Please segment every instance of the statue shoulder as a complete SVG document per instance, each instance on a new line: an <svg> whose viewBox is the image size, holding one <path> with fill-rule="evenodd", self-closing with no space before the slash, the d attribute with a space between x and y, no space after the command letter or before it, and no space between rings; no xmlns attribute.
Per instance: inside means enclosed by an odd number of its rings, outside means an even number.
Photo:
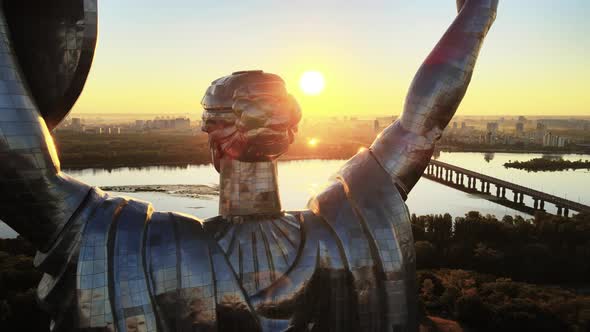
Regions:
<svg viewBox="0 0 590 332"><path fill-rule="evenodd" d="M380 321L371 318L370 312L379 312L381 304L389 311L387 326L405 326L414 319L415 268L415 257L409 212L400 191L389 175L368 151L355 155L336 175L336 180L320 194L310 200L309 207L316 215L321 216L336 234L344 255L346 263L351 272L358 293L367 294L366 298L358 298L360 323L376 324ZM407 313L394 310L401 303L406 303ZM380 294L385 294L385 302L381 303L372 300L379 298ZM381 329L375 325L376 330Z"/></svg>
<svg viewBox="0 0 590 332"><path fill-rule="evenodd" d="M369 150L365 150L352 158L340 169L334 177L334 181L321 192L309 201L308 208L316 214L320 215L329 220L335 220L339 218L357 218L361 221L369 221L375 219L385 219L394 224L403 223L408 220L409 216L402 190L397 185L391 177L373 156Z"/></svg>
<svg viewBox="0 0 590 332"><path fill-rule="evenodd" d="M120 197L114 198L107 197L89 221L83 235L77 276L79 280L76 294L80 320L79 326L83 328L110 328L121 329L146 326L149 331L156 326L156 317L162 326L175 327L182 330L206 330L218 325L224 306L225 293L229 293L226 288L240 289L238 284L231 277L232 273L212 233L204 227L204 222L194 217L180 213L156 212L149 203ZM232 303L243 309L239 313L251 321L252 316L240 291L231 293ZM97 312L102 313L95 317Z"/></svg>
<svg viewBox="0 0 590 332"><path fill-rule="evenodd" d="M199 318L190 325L210 326L215 321L215 306L212 277L212 262L215 252L214 239L205 232L202 222L196 218L178 213L156 212L150 203L124 197L111 196L98 189L94 189L50 250L37 255L36 263L45 274L38 288L38 296L45 308L54 314L54 323L66 330L72 326L83 329L88 328L124 329L125 325L155 327L158 313L164 318L177 319L177 302L199 300L204 306Z"/></svg>
<svg viewBox="0 0 590 332"><path fill-rule="evenodd" d="M241 285L240 270L230 264L226 250L219 241L229 230L231 224L221 218L213 218L203 221L190 216L177 213L153 214L145 244L145 265L151 290L155 310L162 319L161 325L168 326L170 330L208 330L217 327L221 330L246 330L257 331L259 326L257 321Z"/></svg>

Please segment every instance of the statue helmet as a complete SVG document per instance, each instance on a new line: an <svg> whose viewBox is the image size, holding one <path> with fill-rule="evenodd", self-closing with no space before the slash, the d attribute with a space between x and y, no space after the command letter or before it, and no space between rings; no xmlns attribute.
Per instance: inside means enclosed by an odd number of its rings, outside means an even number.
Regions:
<svg viewBox="0 0 590 332"><path fill-rule="evenodd" d="M265 161L274 160L287 151L288 147L293 141L301 115L299 106L293 97L287 93L284 81L277 75L264 72L260 70L240 71L213 81L202 100L203 111L202 120L202 130L209 134L210 148L215 166L219 171L219 160L225 157L247 162Z"/></svg>

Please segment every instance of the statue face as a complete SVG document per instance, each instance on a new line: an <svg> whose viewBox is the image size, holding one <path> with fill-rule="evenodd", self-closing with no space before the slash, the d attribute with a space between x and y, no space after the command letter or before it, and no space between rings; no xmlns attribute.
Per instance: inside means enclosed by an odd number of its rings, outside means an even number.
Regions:
<svg viewBox="0 0 590 332"><path fill-rule="evenodd" d="M274 160L287 151L288 147L293 141L301 115L300 109L294 98L286 92L283 81L278 76L259 72L247 72L234 75L217 80L208 91L203 101L204 111L202 117L202 130L208 133L211 152L215 166L219 171L219 160L225 157L247 162L266 161ZM216 97L217 90L221 90L226 94L231 94L231 100L226 101L226 107L210 107L209 101ZM242 75L237 81L232 77Z"/></svg>

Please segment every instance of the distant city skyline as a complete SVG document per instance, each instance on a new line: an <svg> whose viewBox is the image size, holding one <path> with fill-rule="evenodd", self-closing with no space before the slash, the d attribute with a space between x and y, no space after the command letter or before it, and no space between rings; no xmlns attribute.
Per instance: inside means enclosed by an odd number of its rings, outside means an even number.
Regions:
<svg viewBox="0 0 590 332"><path fill-rule="evenodd" d="M73 112L69 114L68 118L79 118L86 119L103 118L107 119L120 118L133 119L154 118L159 117L164 118L187 117L193 119L200 120L201 116L201 110L184 112L179 112L168 110L164 112L129 112L125 113L103 112ZM503 119L510 120L514 120L524 116L527 120L550 119L578 119L590 121L590 114L586 115L568 114L551 115L535 114L456 114L451 121L452 122L462 118L469 119L480 119L499 120ZM337 114L305 114L305 119L349 118L366 119L370 119L388 117L396 117L399 115L395 114L384 113L380 114L376 113L365 113L353 114L339 113Z"/></svg>
<svg viewBox="0 0 590 332"><path fill-rule="evenodd" d="M89 113L191 114L200 112L200 98L212 79L243 69L261 69L281 75L303 108L305 117L327 116L396 115L401 112L406 91L417 68L456 15L455 1L421 0L410 2L377 0L365 2L354 0L346 2L305 0L294 3L260 0L238 2L220 1L206 5L187 0L164 2L153 0L127 0L123 2L100 2L99 42L93 67L86 88L74 109L73 116L83 116ZM471 87L457 115L554 116L581 116L590 114L589 82L590 70L586 54L590 46L589 30L590 2L583 0L522 0L518 1L501 1L497 22L482 54ZM307 96L301 92L298 82L300 75L306 70L316 70L325 74L326 90L318 96Z"/></svg>

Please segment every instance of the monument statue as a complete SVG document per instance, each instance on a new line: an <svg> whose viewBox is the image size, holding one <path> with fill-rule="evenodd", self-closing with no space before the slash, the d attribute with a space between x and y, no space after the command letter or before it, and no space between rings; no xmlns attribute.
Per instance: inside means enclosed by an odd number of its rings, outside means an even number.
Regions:
<svg viewBox="0 0 590 332"><path fill-rule="evenodd" d="M288 212L282 211L277 188L277 158L286 151L294 136L301 113L297 102L288 94L281 77L259 71L238 72L214 81L203 99L203 130L208 133L213 162L220 175L220 216L203 221L187 215L155 211L149 203L108 194L62 173L50 131L64 118L82 90L92 60L97 34L97 0L5 1L0 1L0 218L38 248L35 264L44 274L37 291L40 303L52 316L52 331L417 331L415 260L409 214L404 201L428 165L436 142L457 109L467 89L482 42L495 19L498 0L458 0L458 16L420 68L412 84L401 117L381 133L371 147L347 161L330 186L310 200L306 210Z"/></svg>

